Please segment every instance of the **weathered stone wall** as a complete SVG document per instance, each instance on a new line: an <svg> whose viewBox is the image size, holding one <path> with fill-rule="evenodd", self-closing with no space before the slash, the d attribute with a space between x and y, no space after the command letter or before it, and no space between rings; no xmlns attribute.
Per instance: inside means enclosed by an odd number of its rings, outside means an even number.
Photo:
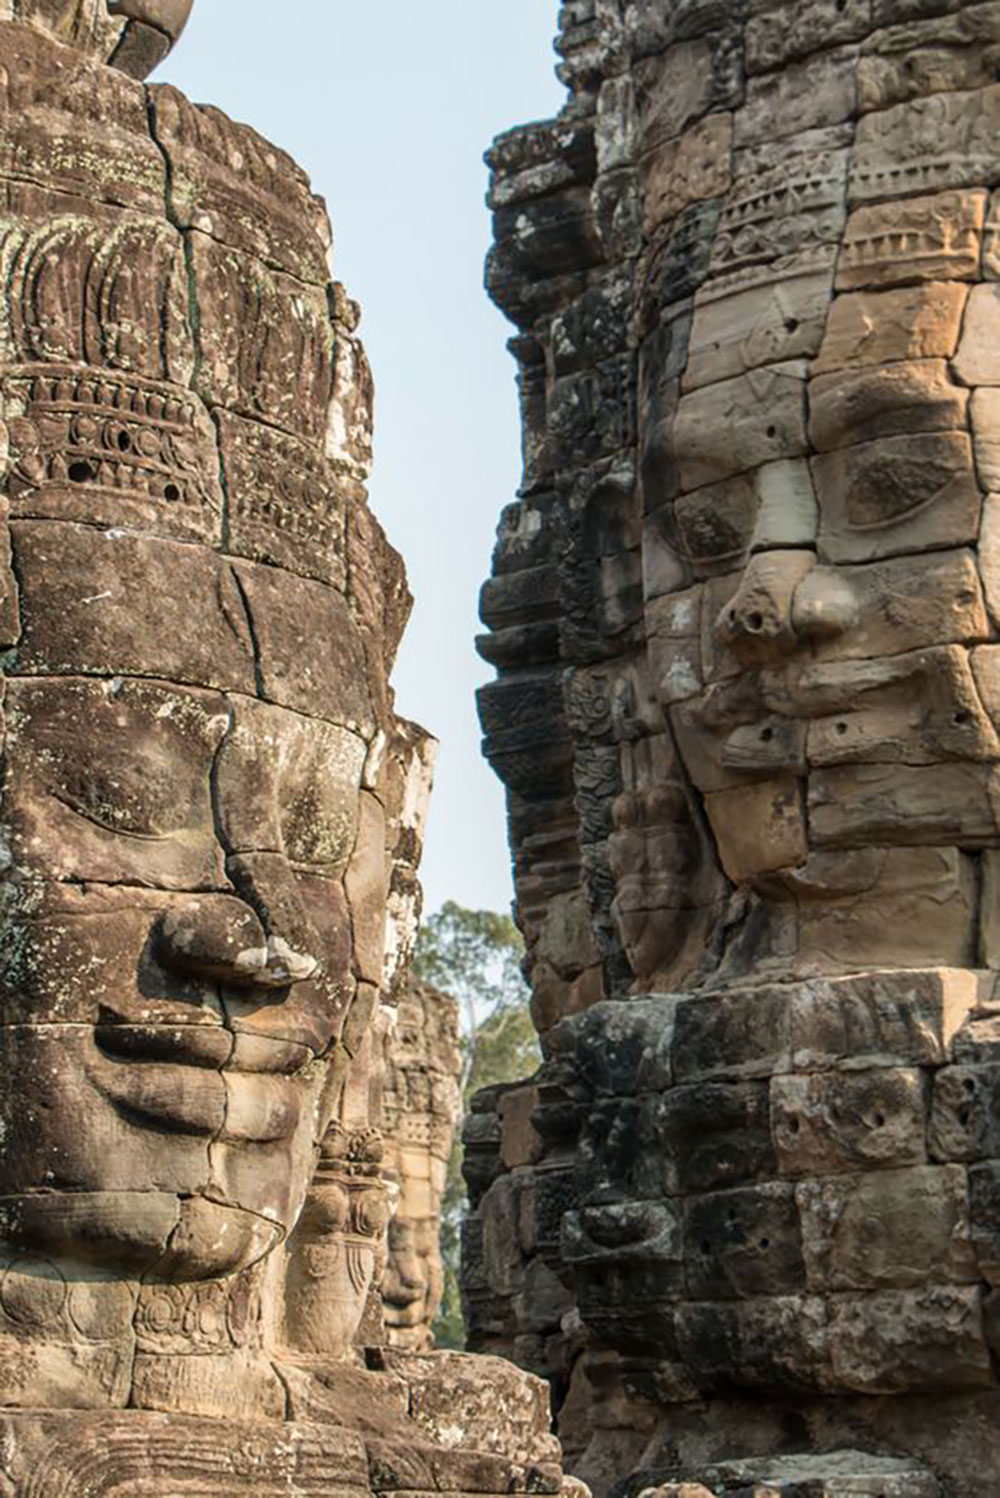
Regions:
<svg viewBox="0 0 1000 1498"><path fill-rule="evenodd" d="M524 433L524 485L501 523L480 648L499 672L480 700L489 758L506 785L517 895L546 1065L524 1088L482 1098L467 1125L474 1212L467 1229L466 1282L473 1345L504 1353L551 1379L573 1467L600 1486L704 1477L713 1461L854 1447L915 1462L952 1498L1000 1493L990 1430L998 1418L997 945L998 598L995 343L999 6L948 0L577 0L562 7L558 45L569 101L557 120L510 131L493 145L491 294L514 322Z"/></svg>

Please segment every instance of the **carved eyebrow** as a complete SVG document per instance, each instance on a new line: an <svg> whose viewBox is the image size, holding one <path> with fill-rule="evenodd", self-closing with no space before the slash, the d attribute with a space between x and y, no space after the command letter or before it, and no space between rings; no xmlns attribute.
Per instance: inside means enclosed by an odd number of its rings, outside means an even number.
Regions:
<svg viewBox="0 0 1000 1498"><path fill-rule="evenodd" d="M102 818L67 793L50 789L47 793L50 798L98 828L114 835L150 843L160 843L169 841L171 833L147 833L136 831L131 828L117 825Z"/></svg>

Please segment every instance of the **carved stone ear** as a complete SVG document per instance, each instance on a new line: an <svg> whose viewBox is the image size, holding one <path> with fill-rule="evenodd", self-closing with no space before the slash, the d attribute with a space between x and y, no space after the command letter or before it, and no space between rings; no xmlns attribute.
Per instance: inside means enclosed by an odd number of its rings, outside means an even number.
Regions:
<svg viewBox="0 0 1000 1498"><path fill-rule="evenodd" d="M111 15L128 17L118 45L110 60L113 66L139 81L146 78L167 55L185 27L193 4L193 0L108 0L108 9Z"/></svg>

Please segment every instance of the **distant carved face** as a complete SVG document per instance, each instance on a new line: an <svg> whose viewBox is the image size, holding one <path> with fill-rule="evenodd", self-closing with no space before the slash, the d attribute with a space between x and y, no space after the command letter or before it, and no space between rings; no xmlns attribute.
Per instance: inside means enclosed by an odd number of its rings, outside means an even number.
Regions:
<svg viewBox="0 0 1000 1498"><path fill-rule="evenodd" d="M840 126L777 139L751 114L711 114L668 145L654 145L663 121L647 106L653 149L644 161L646 229L659 247L658 272L678 290L642 351L640 437L644 470L646 611L655 690L668 713L684 768L699 793L728 880L751 889L786 927L772 939L804 972L884 961L973 963L975 854L1000 843L997 806L1000 708L997 638L994 388L1000 369L988 348L1000 309L995 283L996 205L971 164L920 168L918 193L904 171L886 181L886 141L863 119L852 151ZM912 153L939 100L916 99L896 150ZM687 155L701 151L712 164L712 180L688 174ZM944 111L939 127L947 139L969 124ZM892 945L903 925L918 938Z"/></svg>

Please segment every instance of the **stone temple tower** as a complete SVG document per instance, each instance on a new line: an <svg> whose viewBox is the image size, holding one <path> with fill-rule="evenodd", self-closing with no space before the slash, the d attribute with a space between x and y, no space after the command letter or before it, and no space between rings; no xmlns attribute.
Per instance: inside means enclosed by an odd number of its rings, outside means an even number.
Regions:
<svg viewBox="0 0 1000 1498"><path fill-rule="evenodd" d="M0 1489L6 1498L285 1498L289 1495L560 1492L561 1478L544 1385L499 1361L392 1350L379 1296L403 1143L383 1132L420 1117L431 1130L435 1106L382 1108L397 996L419 898L416 874L432 756L429 736L395 714L388 677L409 606L402 565L367 507L372 382L357 334L358 309L330 276L326 210L295 163L251 129L143 79L185 25L191 0L0 0L0 1058Z"/></svg>
<svg viewBox="0 0 1000 1498"><path fill-rule="evenodd" d="M1000 674L1000 5L938 0L570 0L559 16L566 107L556 120L511 131L493 145L491 293L514 323L524 434L524 485L502 518L480 649L499 672L480 702L489 758L507 787L517 895L546 1065L524 1088L481 1099L469 1125L469 1172L476 1208L467 1233L466 1286L475 1346L511 1355L552 1382L571 1468L604 1491L699 1479L712 1491L997 1497L1000 1406Z"/></svg>

